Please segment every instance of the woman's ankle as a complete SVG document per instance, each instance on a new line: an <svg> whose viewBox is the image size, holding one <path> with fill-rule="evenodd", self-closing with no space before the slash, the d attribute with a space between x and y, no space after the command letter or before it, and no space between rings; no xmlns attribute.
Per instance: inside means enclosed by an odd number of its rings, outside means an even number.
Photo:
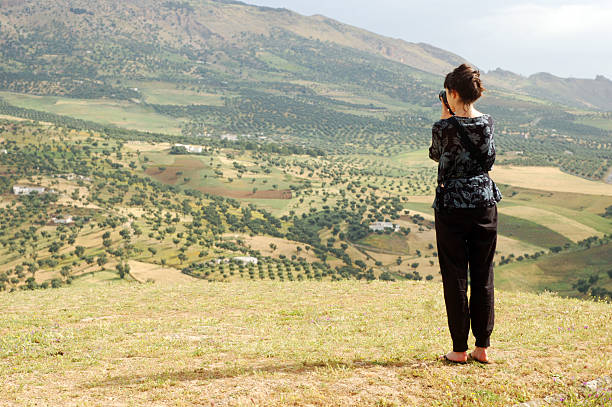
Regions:
<svg viewBox="0 0 612 407"><path fill-rule="evenodd" d="M488 355L487 348L485 347L478 347L476 346L472 352L469 354L473 357L478 359L479 360L486 360L488 359Z"/></svg>
<svg viewBox="0 0 612 407"><path fill-rule="evenodd" d="M467 355L467 351L452 351L444 355L449 359L455 361L466 361L468 357Z"/></svg>

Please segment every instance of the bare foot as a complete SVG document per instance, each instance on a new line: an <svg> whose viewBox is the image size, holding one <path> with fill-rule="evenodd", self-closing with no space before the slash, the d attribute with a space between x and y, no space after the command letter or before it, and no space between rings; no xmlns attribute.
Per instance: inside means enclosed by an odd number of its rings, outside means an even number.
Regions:
<svg viewBox="0 0 612 407"><path fill-rule="evenodd" d="M471 358L472 358L483 363L489 363L489 362L487 354L487 348L479 347L475 347L473 351L470 354Z"/></svg>
<svg viewBox="0 0 612 407"><path fill-rule="evenodd" d="M462 352L457 352L451 351L445 355L447 359L454 362L463 363L467 361L467 353L466 351ZM444 359L444 356L442 356L441 359Z"/></svg>

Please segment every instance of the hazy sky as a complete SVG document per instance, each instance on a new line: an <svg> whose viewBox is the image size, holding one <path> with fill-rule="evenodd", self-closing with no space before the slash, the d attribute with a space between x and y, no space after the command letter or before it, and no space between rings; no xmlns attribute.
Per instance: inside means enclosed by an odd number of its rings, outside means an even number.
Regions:
<svg viewBox="0 0 612 407"><path fill-rule="evenodd" d="M248 3L273 7L283 7L305 15L321 14L339 21L384 35L412 42L425 42L460 55L484 70L494 69L498 67L525 75L541 72L548 72L564 77L594 78L599 73L612 80L612 0L474 0L462 2L443 0L418 1L412 0L243 0Z"/></svg>

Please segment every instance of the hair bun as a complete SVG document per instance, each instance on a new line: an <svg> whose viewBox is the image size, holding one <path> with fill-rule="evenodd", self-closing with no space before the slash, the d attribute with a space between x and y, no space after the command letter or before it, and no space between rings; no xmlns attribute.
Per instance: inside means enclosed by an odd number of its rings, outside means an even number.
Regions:
<svg viewBox="0 0 612 407"><path fill-rule="evenodd" d="M462 64L446 76L444 83L444 87L448 89L457 91L462 101L466 103L472 103L481 97L482 92L486 90L483 86L480 77L480 71L467 64Z"/></svg>

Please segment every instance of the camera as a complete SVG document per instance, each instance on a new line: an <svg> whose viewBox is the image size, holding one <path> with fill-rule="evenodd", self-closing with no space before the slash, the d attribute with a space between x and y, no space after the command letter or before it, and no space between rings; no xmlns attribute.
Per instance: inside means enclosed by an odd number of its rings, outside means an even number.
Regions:
<svg viewBox="0 0 612 407"><path fill-rule="evenodd" d="M445 105L449 111L451 115L454 115L454 113L451 108L448 102L447 97L446 90L441 90L438 95L440 100L442 100Z"/></svg>
<svg viewBox="0 0 612 407"><path fill-rule="evenodd" d="M448 103L446 95L446 90L441 90L438 95L440 99L444 101L445 104L449 104Z"/></svg>

